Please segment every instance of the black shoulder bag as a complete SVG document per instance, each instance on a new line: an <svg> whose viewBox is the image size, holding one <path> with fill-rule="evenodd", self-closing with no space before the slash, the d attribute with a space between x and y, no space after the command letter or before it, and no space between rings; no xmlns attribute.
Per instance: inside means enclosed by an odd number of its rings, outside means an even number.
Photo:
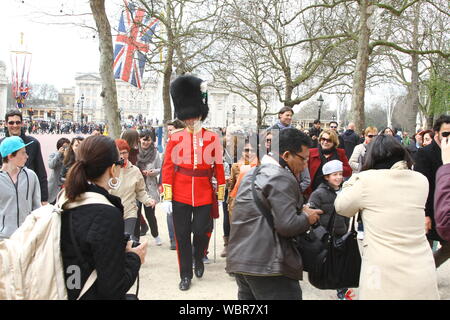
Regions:
<svg viewBox="0 0 450 320"><path fill-rule="evenodd" d="M323 239L326 245L323 249L317 256L308 273L308 278L310 283L317 288L322 289L331 289L354 288L359 286L359 282L361 266L361 258L357 241L357 233L355 229L355 217L352 218L352 223L351 228L347 233L342 236L338 236L334 235L334 223L336 212L334 209L327 228L327 234Z"/></svg>

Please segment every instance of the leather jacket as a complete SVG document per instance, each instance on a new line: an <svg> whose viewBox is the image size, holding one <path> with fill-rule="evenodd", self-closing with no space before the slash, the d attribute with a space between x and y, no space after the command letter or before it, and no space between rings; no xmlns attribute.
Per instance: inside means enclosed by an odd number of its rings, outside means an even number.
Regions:
<svg viewBox="0 0 450 320"><path fill-rule="evenodd" d="M265 206L270 207L273 217L276 235L273 231L253 200L252 188L251 184L254 168L246 175L242 181L235 201L227 255L227 272L263 276L278 276L282 275L297 280L301 280L303 268L301 257L292 239L296 236L306 232L310 226L306 214L301 213L303 204L298 182L290 171L282 167L272 157L264 156L260 171L256 178L256 191Z"/></svg>

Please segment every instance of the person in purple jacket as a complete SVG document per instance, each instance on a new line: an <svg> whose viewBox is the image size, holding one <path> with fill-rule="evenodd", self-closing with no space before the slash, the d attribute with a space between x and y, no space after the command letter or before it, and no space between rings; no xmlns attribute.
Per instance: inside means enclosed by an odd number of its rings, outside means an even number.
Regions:
<svg viewBox="0 0 450 320"><path fill-rule="evenodd" d="M447 136L442 139L441 144L442 158L443 164L436 173L436 188L434 201L435 213L436 229L439 235L446 241L450 241L450 132L446 132Z"/></svg>

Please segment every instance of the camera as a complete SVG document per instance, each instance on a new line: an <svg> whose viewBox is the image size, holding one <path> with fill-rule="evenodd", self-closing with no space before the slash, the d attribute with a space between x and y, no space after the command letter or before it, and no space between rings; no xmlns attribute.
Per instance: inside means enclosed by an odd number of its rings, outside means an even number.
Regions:
<svg viewBox="0 0 450 320"><path fill-rule="evenodd" d="M130 234L126 233L124 235L124 240L126 244L131 240L132 242L132 248L138 247L141 243L137 241L134 239L133 238Z"/></svg>
<svg viewBox="0 0 450 320"><path fill-rule="evenodd" d="M123 166L125 161L124 159L121 159L117 161L116 160L115 164L121 166Z"/></svg>

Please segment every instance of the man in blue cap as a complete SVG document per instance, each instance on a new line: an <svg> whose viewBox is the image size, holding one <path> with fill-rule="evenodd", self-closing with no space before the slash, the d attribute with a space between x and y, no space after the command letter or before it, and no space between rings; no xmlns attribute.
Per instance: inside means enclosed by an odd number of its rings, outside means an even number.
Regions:
<svg viewBox="0 0 450 320"><path fill-rule="evenodd" d="M0 197L0 239L9 238L20 226L24 221L28 214L41 206L41 194L39 182L37 175L31 170L25 167L28 157L25 147L33 142L25 144L19 136L5 138L0 145L0 152L2 160L2 167L0 171L0 182L1 188Z"/></svg>

